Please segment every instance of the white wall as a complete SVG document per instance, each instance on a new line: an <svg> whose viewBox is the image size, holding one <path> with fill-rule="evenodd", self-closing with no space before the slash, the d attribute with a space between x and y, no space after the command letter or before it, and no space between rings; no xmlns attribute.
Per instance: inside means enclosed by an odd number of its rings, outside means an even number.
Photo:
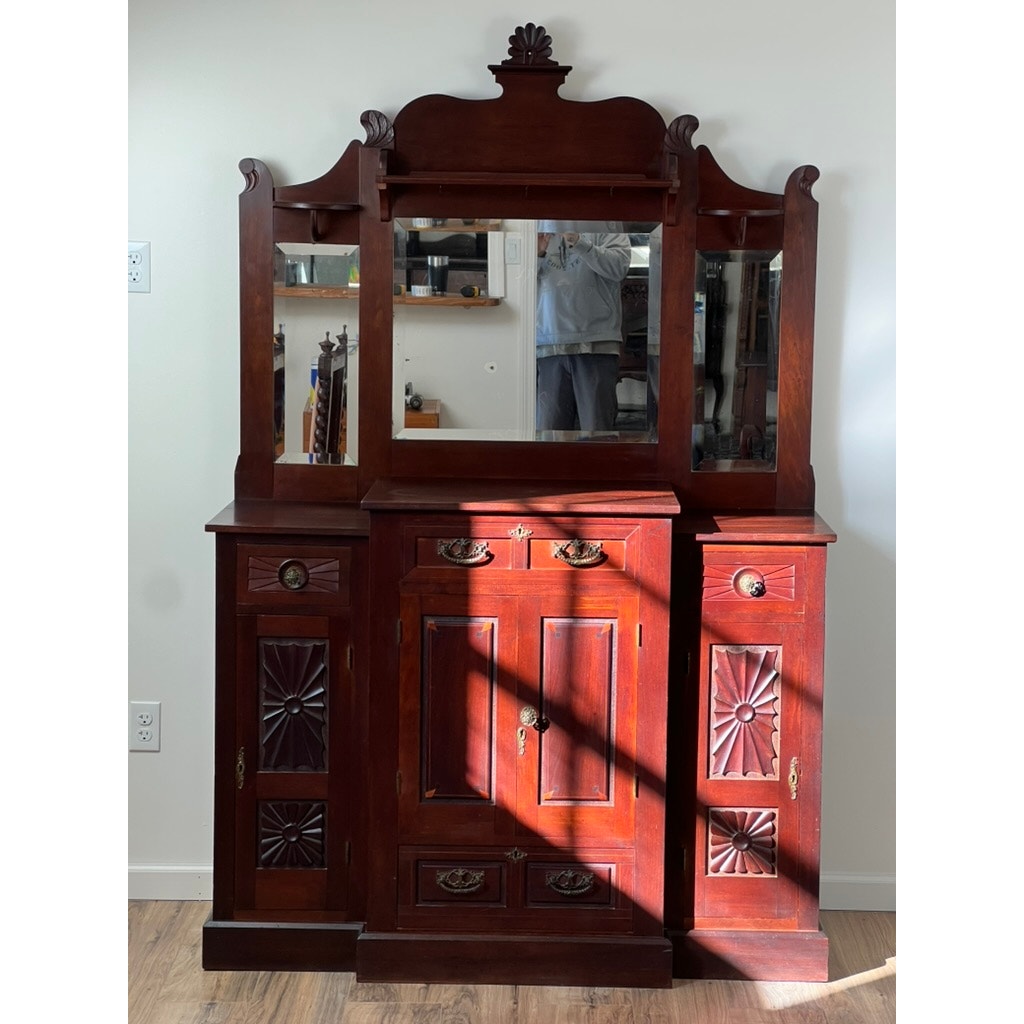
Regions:
<svg viewBox="0 0 1024 1024"><path fill-rule="evenodd" d="M487 65L505 58L508 37L517 25L539 20L553 37L555 59L575 67L561 93L568 98L597 99L626 94L647 98L668 119L691 112L702 122L694 142L708 144L727 173L743 185L779 192L795 166L818 165L820 218L813 452L820 512L840 535L830 552L822 835L823 905L834 908L888 909L895 906L895 157L895 54L887 0L837 6L797 0L719 4L640 0L629 5L549 0L536 12L511 3L457 4L438 17L411 0L307 0L299 9L264 0L130 0L127 238L152 242L152 292L128 295L129 577L129 698L163 701L163 747L159 754L129 754L129 894L138 897L209 897L211 865L214 545L203 524L231 500L238 431L237 198L243 183L236 166L245 156L264 159L280 183L303 182L326 172L351 138L364 138L358 115L371 107L391 114L425 90L471 97L496 93Z"/></svg>

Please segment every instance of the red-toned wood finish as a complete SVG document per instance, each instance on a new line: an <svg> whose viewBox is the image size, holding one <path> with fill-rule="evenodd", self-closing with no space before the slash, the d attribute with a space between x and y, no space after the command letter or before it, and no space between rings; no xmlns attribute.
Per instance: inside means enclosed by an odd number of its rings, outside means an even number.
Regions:
<svg viewBox="0 0 1024 1024"><path fill-rule="evenodd" d="M361 980L664 986L675 976L807 980L824 977L828 943L817 922L825 550L836 536L815 514L810 432L817 213L814 166L794 169L780 195L733 183L704 146L694 148L695 116L665 120L650 104L630 96L584 103L559 95L570 69L551 58L551 38L531 23L509 37L508 59L491 66L500 94L475 101L434 93L415 98L392 117L370 109L361 118L366 139L350 143L330 171L304 184L276 184L263 161L240 162L240 433L233 502L208 524L217 549L214 901L203 935L203 965L212 969L356 971ZM663 224L658 439L653 443L454 442L392 438L394 217L493 217L656 222ZM698 250L782 250L776 471L694 471L694 286ZM313 466L279 460L274 442L274 244L313 242L360 246L358 462Z"/></svg>
<svg viewBox="0 0 1024 1024"><path fill-rule="evenodd" d="M635 489L627 493L534 485L480 484L468 489L383 481L368 494L374 564L391 570L373 581L399 621L382 614L374 645L376 678L387 679L397 672L397 687L381 692L369 739L383 766L393 757L395 793L380 785L367 932L357 942L357 972L363 980L442 979L450 968L429 956L399 968L396 950L410 950L409 935L472 936L477 956L493 961L482 976L524 981L537 973L528 951L543 948L545 935L568 976L588 984L627 983L627 972L639 971L661 986L671 981L662 914L670 515L679 507L670 491ZM604 936L616 951L629 950L613 969L564 946L572 936Z"/></svg>
<svg viewBox="0 0 1024 1024"><path fill-rule="evenodd" d="M666 123L650 104L631 97L585 102L563 99L558 92L572 68L525 53L521 42L513 42L508 60L490 67L502 92L494 99L472 100L432 93L411 101L392 118L377 110L362 114L365 142L352 142L329 173L303 184L275 185L265 164L252 158L241 162L246 186L241 198L242 391L240 448L235 498L357 502L379 478L601 480L620 488L635 482L668 482L688 508L813 509L814 488L809 456L817 204L810 193L819 172L809 165L794 170L782 195L737 186L722 172L707 149L690 145L699 121L687 114ZM393 217L495 217L504 218L563 218L614 221L646 220L663 223L659 429L657 443L460 442L391 438ZM782 248L785 274L781 314L777 472L713 472L692 470L694 285L695 255L699 248ZM272 359L268 340L273 336L273 243L315 241L360 245L360 389L358 466L315 466L279 463L267 438L273 437Z"/></svg>
<svg viewBox="0 0 1024 1024"><path fill-rule="evenodd" d="M674 767L669 784L692 777L687 799L673 803L669 862L684 884L668 883L670 930L676 942L676 970L685 974L827 981L827 941L818 924L821 737L826 546L835 536L819 517L730 517L685 523L695 532L676 541L691 548L690 564L699 574L700 629L691 652L693 698L677 712L691 734L686 755ZM692 893L692 903L679 897Z"/></svg>
<svg viewBox="0 0 1024 1024"><path fill-rule="evenodd" d="M357 745L365 726L365 609L358 596L366 592L366 517L330 506L285 509L268 503L242 503L224 510L208 527L217 532L218 570L217 690L214 906L204 933L204 963L208 968L353 969L356 937L365 916L366 810L361 798L367 767Z"/></svg>

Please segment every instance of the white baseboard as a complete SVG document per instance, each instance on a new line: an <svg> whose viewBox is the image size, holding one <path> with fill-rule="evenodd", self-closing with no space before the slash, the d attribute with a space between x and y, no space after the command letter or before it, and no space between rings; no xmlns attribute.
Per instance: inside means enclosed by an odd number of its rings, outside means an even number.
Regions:
<svg viewBox="0 0 1024 1024"><path fill-rule="evenodd" d="M212 900L212 866L202 865L128 865L128 898L141 900Z"/></svg>
<svg viewBox="0 0 1024 1024"><path fill-rule="evenodd" d="M171 865L128 865L128 899L174 900L212 900L212 867L204 865L179 866ZM828 910L896 911L896 875L861 875L845 873L824 873L821 878L820 891L820 908Z"/></svg>
<svg viewBox="0 0 1024 1024"><path fill-rule="evenodd" d="M822 873L820 884L820 909L831 910L896 911L896 875L867 875L833 872Z"/></svg>

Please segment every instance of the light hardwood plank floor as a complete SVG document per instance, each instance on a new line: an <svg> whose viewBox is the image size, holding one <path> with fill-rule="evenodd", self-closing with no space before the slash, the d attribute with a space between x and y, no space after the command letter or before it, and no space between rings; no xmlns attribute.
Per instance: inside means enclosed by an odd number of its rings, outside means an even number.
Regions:
<svg viewBox="0 0 1024 1024"><path fill-rule="evenodd" d="M201 966L201 930L211 905L201 901L128 901L129 1024L894 1024L896 1017L896 913L837 911L821 912L822 924L830 938L829 982L821 984L676 980L671 989L644 989L468 985L378 984L358 983L351 973L204 972Z"/></svg>

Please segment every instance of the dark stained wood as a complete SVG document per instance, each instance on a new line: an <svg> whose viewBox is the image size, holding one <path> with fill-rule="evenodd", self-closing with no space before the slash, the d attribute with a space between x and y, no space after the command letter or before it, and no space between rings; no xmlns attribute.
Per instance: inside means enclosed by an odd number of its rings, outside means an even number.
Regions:
<svg viewBox="0 0 1024 1024"><path fill-rule="evenodd" d="M491 66L499 94L472 100L431 93L411 100L393 118L372 109L361 116L366 141L352 141L327 173L301 184L276 185L259 159L240 163L240 432L233 501L206 525L217 546L214 900L202 940L207 969L356 970L360 980L667 987L672 976L818 980L827 972L828 940L817 927L825 558L836 533L815 514L810 457L818 170L806 164L792 172L781 195L732 182L705 146L694 148L695 116L666 120L646 101L626 96L581 103L559 95L567 76L542 28L527 24L509 38L509 59ZM394 304L392 284L394 217L493 217L661 222L661 353L657 442L601 443L398 441L391 437ZM698 249L783 250L777 471L694 471L693 279ZM361 288L328 293L358 299L360 354L357 464L326 466L277 461L273 441L273 243L327 242L359 245ZM325 764L296 738L270 748L266 680L299 680L298 653L327 676ZM554 544L601 545L593 565L570 566ZM319 728L315 712L293 703L289 712ZM300 823L324 814L323 839ZM522 708L535 707L540 728L521 723ZM485 553L471 565L457 563L479 543Z"/></svg>
<svg viewBox="0 0 1024 1024"><path fill-rule="evenodd" d="M485 513L490 511L514 514L655 515L671 515L679 511L679 503L673 492L665 486L656 487L611 488L597 484L567 482L491 481L478 479L433 481L407 480L378 480L363 499L362 508L383 511L405 511L410 510Z"/></svg>
<svg viewBox="0 0 1024 1024"><path fill-rule="evenodd" d="M275 535L283 534L337 536L367 536L369 529L369 516L358 508L339 504L239 500L231 503L206 524L206 530L217 533Z"/></svg>
<svg viewBox="0 0 1024 1024"><path fill-rule="evenodd" d="M671 987L672 947L665 939L650 937L597 937L578 935L570 938L415 934L385 934L365 932L357 940L357 977L368 982L420 981L434 983L457 983L471 977L481 984L531 984L586 985L662 988Z"/></svg>
<svg viewBox="0 0 1024 1024"><path fill-rule="evenodd" d="M209 918L202 928L202 967L209 971L237 970L260 971L354 971L356 959L356 942L361 926L341 923L216 921Z"/></svg>

